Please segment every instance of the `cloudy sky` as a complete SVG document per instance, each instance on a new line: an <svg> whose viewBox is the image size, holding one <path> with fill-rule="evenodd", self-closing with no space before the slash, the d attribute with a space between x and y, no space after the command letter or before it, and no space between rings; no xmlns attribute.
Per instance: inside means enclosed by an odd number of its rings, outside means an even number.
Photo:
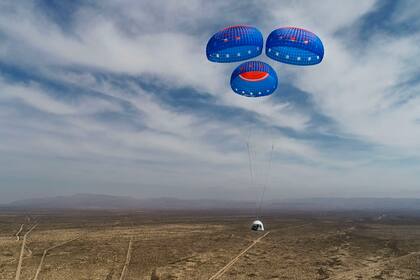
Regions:
<svg viewBox="0 0 420 280"><path fill-rule="evenodd" d="M335 196L420 197L420 2L415 0L315 1L136 1L15 1L0 2L0 203L24 198L87 193L117 194L138 197L158 197L252 199L268 181L267 195L273 198ZM229 88L230 73L237 64L217 64L206 61L205 48L208 38L219 29L236 24L256 25L266 37L271 30L283 26L296 26L315 31L324 42L325 56L322 64L312 67L296 67L270 61L263 55L259 59L268 62L276 69L280 82L278 90L269 98L250 99L235 95ZM247 142L251 145L255 181L251 184L248 161ZM274 146L271 172L267 172L271 146Z"/></svg>

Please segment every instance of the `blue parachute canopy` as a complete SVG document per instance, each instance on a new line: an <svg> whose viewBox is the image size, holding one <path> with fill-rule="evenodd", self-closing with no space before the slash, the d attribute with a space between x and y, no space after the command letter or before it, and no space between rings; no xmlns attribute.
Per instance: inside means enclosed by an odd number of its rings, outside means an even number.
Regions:
<svg viewBox="0 0 420 280"><path fill-rule="evenodd" d="M240 25L228 27L214 34L207 43L206 54L209 61L221 63L227 63L241 61L249 59L258 56L262 53L263 45L263 37L260 31L254 27Z"/></svg>
<svg viewBox="0 0 420 280"><path fill-rule="evenodd" d="M324 48L322 42L318 36L311 32L300 28L292 27L284 27L272 31L267 39L266 46L266 55L275 60L284 63L303 66L310 65L314 65L319 63L322 61L324 54Z"/></svg>
<svg viewBox="0 0 420 280"><path fill-rule="evenodd" d="M242 95L248 97L259 97L266 96L272 94L276 90L278 83L278 79L276 74L273 68L267 64L263 62L259 61L248 61L238 66L232 73L230 83L232 88L237 94Z"/></svg>

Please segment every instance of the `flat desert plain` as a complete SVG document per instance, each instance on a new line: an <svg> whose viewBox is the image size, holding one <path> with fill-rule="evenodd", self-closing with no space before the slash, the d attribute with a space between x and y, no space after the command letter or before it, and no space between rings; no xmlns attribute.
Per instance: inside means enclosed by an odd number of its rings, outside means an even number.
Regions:
<svg viewBox="0 0 420 280"><path fill-rule="evenodd" d="M253 232L249 229L253 218L249 211L228 210L206 211L126 211L14 210L2 209L0 213L0 279L43 279L47 280L76 279L99 279L103 280L126 279L326 279L420 279L420 216L395 213L333 212L279 212L265 213L263 218L266 228L266 232ZM267 233L257 244L253 241Z"/></svg>

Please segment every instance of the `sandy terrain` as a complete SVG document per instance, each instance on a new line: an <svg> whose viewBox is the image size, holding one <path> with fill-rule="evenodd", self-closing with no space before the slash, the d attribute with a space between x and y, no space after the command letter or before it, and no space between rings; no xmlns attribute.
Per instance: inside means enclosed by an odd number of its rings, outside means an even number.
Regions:
<svg viewBox="0 0 420 280"><path fill-rule="evenodd" d="M420 217L405 218L400 215L387 215L386 219L377 220L375 213L348 214L344 213L315 214L295 213L271 213L264 218L266 229L270 233L235 260L235 257L265 233L250 232L249 227L253 219L244 212L158 212L66 211L24 212L2 211L0 215L0 279L16 279L19 259L22 252L22 264L19 279L55 280L64 279L209 279L234 259L233 263L225 270L211 279L416 279L420 279ZM37 225L26 237L26 243L22 251L23 237L36 223Z"/></svg>

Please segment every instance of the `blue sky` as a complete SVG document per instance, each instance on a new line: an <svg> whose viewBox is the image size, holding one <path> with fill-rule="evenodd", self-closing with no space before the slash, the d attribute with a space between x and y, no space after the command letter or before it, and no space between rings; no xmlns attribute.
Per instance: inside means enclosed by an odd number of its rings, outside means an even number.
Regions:
<svg viewBox="0 0 420 280"><path fill-rule="evenodd" d="M335 196L352 197L420 197L420 82L419 78L420 48L420 3L416 1L224 1L1 1L0 6L0 203L23 198L64 195L84 192L149 197L253 199L267 179L270 198ZM295 67L271 61L264 56L258 57L276 69L280 82L278 90L270 98L250 99L235 95L229 88L230 73L237 64L214 64L205 59L205 46L209 37L219 29L236 24L256 25L266 37L272 29L282 26L296 26L312 30L320 36L325 46L324 62L315 67ZM255 185L250 182L246 143L249 130L253 132L250 140L254 151ZM266 172L272 143L275 147L270 177Z"/></svg>

